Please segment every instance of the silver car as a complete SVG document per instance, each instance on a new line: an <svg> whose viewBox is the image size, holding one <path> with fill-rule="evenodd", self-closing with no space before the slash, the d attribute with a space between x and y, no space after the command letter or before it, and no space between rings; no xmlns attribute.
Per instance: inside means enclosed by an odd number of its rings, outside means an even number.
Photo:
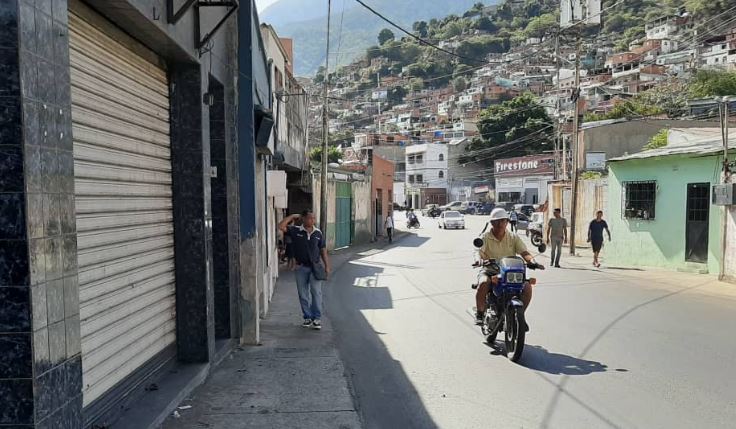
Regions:
<svg viewBox="0 0 736 429"><path fill-rule="evenodd" d="M460 212L452 210L453 211L445 211L441 214L439 219L438 226L441 229L465 229L465 223L464 216Z"/></svg>

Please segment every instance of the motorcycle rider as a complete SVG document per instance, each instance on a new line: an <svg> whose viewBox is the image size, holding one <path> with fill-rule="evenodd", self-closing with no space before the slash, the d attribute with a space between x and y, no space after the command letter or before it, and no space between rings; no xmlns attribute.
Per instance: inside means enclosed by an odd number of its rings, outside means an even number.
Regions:
<svg viewBox="0 0 736 429"><path fill-rule="evenodd" d="M509 220L509 214L504 208L497 208L492 211L490 218L491 230L483 234L483 245L479 250L481 260L500 259L506 257L519 255L528 263L534 263L532 256L519 236L515 233L508 230ZM486 306L486 297L489 292L490 285L495 285L498 280L495 275L489 278L486 274L479 283L476 294L476 324L482 324ZM528 310L532 297L532 286L530 282L525 282L521 297L524 307Z"/></svg>
<svg viewBox="0 0 736 429"><path fill-rule="evenodd" d="M407 218L409 225L413 225L418 222L417 216L416 215L413 210L414 209L410 209L407 215Z"/></svg>

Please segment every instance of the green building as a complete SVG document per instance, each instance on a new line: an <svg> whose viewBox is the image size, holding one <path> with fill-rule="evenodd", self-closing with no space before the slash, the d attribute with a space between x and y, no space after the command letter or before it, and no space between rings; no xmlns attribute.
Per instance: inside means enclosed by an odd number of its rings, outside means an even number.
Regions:
<svg viewBox="0 0 736 429"><path fill-rule="evenodd" d="M608 261L612 266L645 266L717 274L722 260L721 242L723 208L711 204L711 186L720 182L722 171L722 142L719 129L671 129L667 146L609 160L609 205L606 217L614 239L603 251Z"/></svg>

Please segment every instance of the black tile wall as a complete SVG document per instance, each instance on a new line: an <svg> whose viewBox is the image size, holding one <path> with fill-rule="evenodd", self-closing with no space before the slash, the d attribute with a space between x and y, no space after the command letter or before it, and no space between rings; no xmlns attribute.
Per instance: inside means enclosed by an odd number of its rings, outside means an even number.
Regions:
<svg viewBox="0 0 736 429"><path fill-rule="evenodd" d="M67 19L67 0L6 0L0 2L0 347L4 357L0 362L0 425L33 427L82 428L79 292L77 282L77 254L74 199Z"/></svg>

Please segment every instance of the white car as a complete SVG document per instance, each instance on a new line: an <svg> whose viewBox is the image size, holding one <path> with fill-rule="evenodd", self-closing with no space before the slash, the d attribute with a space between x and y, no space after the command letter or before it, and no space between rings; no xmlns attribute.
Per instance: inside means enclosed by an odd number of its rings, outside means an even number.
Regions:
<svg viewBox="0 0 736 429"><path fill-rule="evenodd" d="M440 216L438 224L439 228L450 229L450 228L457 229L465 229L465 223L464 216L460 212L456 211L444 211Z"/></svg>

